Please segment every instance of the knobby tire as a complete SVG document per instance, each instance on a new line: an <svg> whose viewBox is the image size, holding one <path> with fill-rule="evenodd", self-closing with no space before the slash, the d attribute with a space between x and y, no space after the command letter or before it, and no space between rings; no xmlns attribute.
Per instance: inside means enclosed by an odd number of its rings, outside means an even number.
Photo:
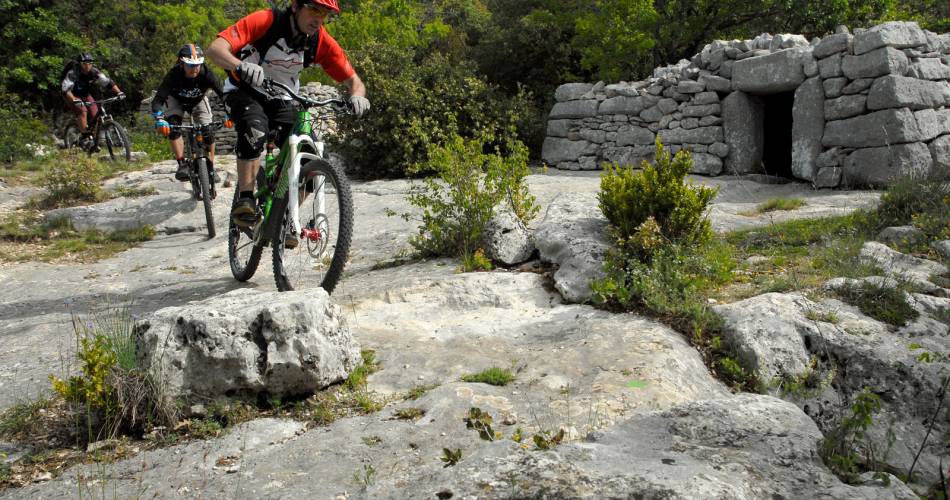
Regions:
<svg viewBox="0 0 950 500"><path fill-rule="evenodd" d="M208 229L209 239L215 238L216 234L212 211L212 200L210 192L209 164L207 158L198 158L195 166L198 172L200 188L200 194L203 204L205 217Z"/></svg>
<svg viewBox="0 0 950 500"><path fill-rule="evenodd" d="M107 148L112 161L116 160L117 153L121 154L127 162L131 160L131 142L125 129L120 124L113 122L102 125L101 134L105 140L99 142L104 142ZM118 139L119 144L117 144L111 139Z"/></svg>
<svg viewBox="0 0 950 500"><path fill-rule="evenodd" d="M250 237L243 231L234 222L229 215L228 249L229 262L232 274L237 281L244 282L250 279L255 273L259 265L263 250L263 246L258 244L251 245L250 255L246 262L240 262L240 256L236 254L238 246L245 244L250 241ZM239 194L239 186L236 185L232 204L237 201Z"/></svg>

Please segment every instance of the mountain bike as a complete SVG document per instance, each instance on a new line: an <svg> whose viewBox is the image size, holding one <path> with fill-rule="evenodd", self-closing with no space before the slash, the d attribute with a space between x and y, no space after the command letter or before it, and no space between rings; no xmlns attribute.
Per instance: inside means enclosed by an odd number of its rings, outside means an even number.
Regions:
<svg viewBox="0 0 950 500"><path fill-rule="evenodd" d="M125 95L118 95L106 99L88 102L80 100L72 101L76 104L88 107L94 104L99 104L99 111L87 130L91 133L91 138L84 141L77 122L74 118L68 122L63 131L63 137L66 148L77 147L85 151L89 155L101 150L100 144L105 144L111 160L115 161L117 156L122 157L127 161L131 161L131 142L126 131L107 111L104 105L113 102L124 99Z"/></svg>
<svg viewBox="0 0 950 500"><path fill-rule="evenodd" d="M270 99L286 95L303 106L299 111L291 132L280 148L276 159L273 154L274 144L268 140L265 159L258 173L255 195L260 222L250 227L240 227L231 220L229 227L228 252L232 274L238 281L246 281L255 274L265 245L272 246L273 273L278 291L292 290L309 282L317 284L331 294L341 277L351 243L353 210L349 183L342 170L329 162L324 147L323 137L327 121L309 112L308 108L320 108L339 114L351 113L348 102L340 99L315 100L299 95L287 86L270 80L265 80L262 93ZM299 240L295 247L287 249L287 234L295 235ZM240 187L234 192L234 202L238 200Z"/></svg>
<svg viewBox="0 0 950 500"><path fill-rule="evenodd" d="M181 125L169 124L170 130L180 130L184 139L185 154L183 159L189 166L189 178L194 198L203 202L205 217L208 228L209 239L215 238L216 233L212 211L212 202L217 196L215 183L211 182L213 178L213 165L208 156L209 145L204 139L224 125L224 121L215 121L205 125Z"/></svg>

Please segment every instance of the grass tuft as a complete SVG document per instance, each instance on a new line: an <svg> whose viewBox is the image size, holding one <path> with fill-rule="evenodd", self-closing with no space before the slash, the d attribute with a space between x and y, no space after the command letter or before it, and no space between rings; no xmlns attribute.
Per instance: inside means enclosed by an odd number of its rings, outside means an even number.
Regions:
<svg viewBox="0 0 950 500"><path fill-rule="evenodd" d="M496 367L491 367L481 372L462 376L461 380L465 382L476 383L483 383L498 386L504 386L514 381L515 377L513 373L509 370Z"/></svg>
<svg viewBox="0 0 950 500"><path fill-rule="evenodd" d="M794 210L806 205L806 203L803 199L797 198L772 198L763 203L759 204L756 209L757 212L764 213L775 211L787 211Z"/></svg>

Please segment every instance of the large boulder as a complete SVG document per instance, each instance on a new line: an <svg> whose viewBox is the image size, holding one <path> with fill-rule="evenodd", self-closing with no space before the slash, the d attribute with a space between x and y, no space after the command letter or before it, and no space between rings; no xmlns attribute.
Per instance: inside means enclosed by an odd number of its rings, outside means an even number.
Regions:
<svg viewBox="0 0 950 500"><path fill-rule="evenodd" d="M535 249L531 233L521 220L514 213L511 209L506 207L497 207L492 217L487 224L483 237L483 243L488 256L497 262L507 265L513 265L529 260Z"/></svg>
<svg viewBox="0 0 950 500"><path fill-rule="evenodd" d="M873 78L889 74L902 75L906 72L908 65L908 58L902 51L889 47L883 47L859 56L848 55L844 56L841 64L842 72L845 76L852 80L864 78Z"/></svg>
<svg viewBox="0 0 950 500"><path fill-rule="evenodd" d="M574 194L563 194L554 199L550 204L542 221L535 232L535 242L542 260L556 264L558 268L554 275L555 287L566 301L578 303L589 300L592 293L590 286L591 280L604 277L603 265L607 251L611 246L607 231L608 223L598 206L596 199L589 196Z"/></svg>
<svg viewBox="0 0 950 500"><path fill-rule="evenodd" d="M329 296L321 287L306 291L262 293L247 289L236 290L207 300L178 307L163 308L136 323L135 332L138 354L144 366L149 366L161 380L168 395L192 400L211 399L223 396L251 397L263 394L279 397L307 395L345 379L361 361L359 345L350 332L341 309L330 302Z"/></svg>
<svg viewBox="0 0 950 500"><path fill-rule="evenodd" d="M870 89L867 105L869 110L877 110L889 108L910 108L916 110L928 108L938 108L950 104L950 83L942 81L931 81L901 76L890 75L876 79Z"/></svg>
<svg viewBox="0 0 950 500"><path fill-rule="evenodd" d="M598 100L588 99L590 100L574 100L562 102L558 102L553 106L548 119L574 119L592 117L597 116Z"/></svg>

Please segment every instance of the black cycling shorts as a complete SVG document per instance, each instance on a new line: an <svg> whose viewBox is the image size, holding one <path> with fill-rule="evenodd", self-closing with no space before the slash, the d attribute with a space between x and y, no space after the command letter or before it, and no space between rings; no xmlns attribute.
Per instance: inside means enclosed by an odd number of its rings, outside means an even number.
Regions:
<svg viewBox="0 0 950 500"><path fill-rule="evenodd" d="M243 89L237 89L226 94L225 101L230 111L230 115L234 122L237 135L237 142L236 153L238 159L245 160L251 160L259 158L265 146L270 132L274 130L276 135L274 139L275 144L279 147L290 133L297 117L297 108L293 102L276 99L268 101Z"/></svg>

